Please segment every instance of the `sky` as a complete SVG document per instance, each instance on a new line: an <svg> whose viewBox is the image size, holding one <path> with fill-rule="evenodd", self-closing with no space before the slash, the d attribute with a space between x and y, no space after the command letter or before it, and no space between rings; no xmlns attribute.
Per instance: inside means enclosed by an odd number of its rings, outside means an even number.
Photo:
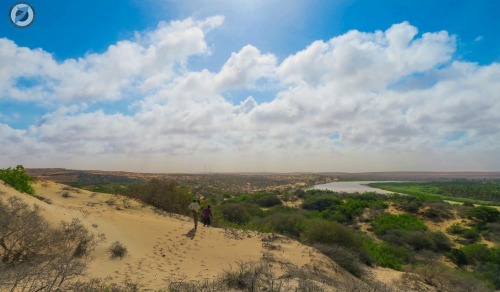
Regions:
<svg viewBox="0 0 500 292"><path fill-rule="evenodd" d="M11 8L20 1L6 0L0 2L0 168L21 164L27 167L50 167L147 172L252 172L500 171L500 1L496 0L376 0L121 0L58 1L30 0L35 16L31 26L18 29L10 20Z"/></svg>

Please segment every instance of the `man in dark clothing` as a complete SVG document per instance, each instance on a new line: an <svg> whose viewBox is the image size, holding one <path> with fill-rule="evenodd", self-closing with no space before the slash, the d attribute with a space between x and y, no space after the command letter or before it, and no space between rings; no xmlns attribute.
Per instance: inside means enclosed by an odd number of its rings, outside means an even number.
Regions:
<svg viewBox="0 0 500 292"><path fill-rule="evenodd" d="M203 210L203 222L204 226L210 226L211 222L212 215L210 207L210 205L209 205L204 209Z"/></svg>

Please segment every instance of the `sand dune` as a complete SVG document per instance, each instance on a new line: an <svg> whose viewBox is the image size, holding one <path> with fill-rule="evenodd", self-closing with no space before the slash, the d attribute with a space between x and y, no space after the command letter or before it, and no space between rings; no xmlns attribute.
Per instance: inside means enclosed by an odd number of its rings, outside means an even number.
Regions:
<svg viewBox="0 0 500 292"><path fill-rule="evenodd" d="M148 289L166 288L169 282L212 279L226 270L236 266L238 261L259 260L264 257L273 259L269 262L278 276L284 274L286 265L316 271L344 281L358 281L335 263L315 250L296 241L283 237L278 238L271 244L264 243L269 235L218 228L198 226L198 230L194 230L192 220L184 216L159 214L150 207L130 199L114 195L94 193L47 181L42 181L34 184L37 195L43 196L50 204L24 194L19 193L6 185L0 184L0 199L5 199L10 196L18 196L30 204L38 204L44 209L42 213L52 224L57 224L62 220L69 221L76 217L95 234L104 233L107 241L100 244L93 254L94 260L88 265L88 277L109 278L111 282L121 283L127 279L138 282ZM111 259L107 249L115 241L121 242L128 250L128 255L122 259Z"/></svg>

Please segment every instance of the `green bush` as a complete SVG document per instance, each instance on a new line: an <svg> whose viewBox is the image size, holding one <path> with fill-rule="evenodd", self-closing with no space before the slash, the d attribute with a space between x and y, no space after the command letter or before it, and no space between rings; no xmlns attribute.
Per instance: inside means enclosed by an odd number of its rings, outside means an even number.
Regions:
<svg viewBox="0 0 500 292"><path fill-rule="evenodd" d="M304 215L295 213L290 214L282 213L276 213L268 216L260 220L262 222L257 224L263 226L264 226L271 231L291 237L298 238L303 231L305 222L306 219Z"/></svg>
<svg viewBox="0 0 500 292"><path fill-rule="evenodd" d="M417 197L407 196L396 195L392 197L392 201L393 201L396 207L404 211L412 213L417 213L420 207L422 206L423 200Z"/></svg>
<svg viewBox="0 0 500 292"><path fill-rule="evenodd" d="M307 241L311 243L316 243L331 244L335 243L343 246L350 247L358 247L358 248L362 246L362 242L355 232L347 227L335 222L331 222L324 220L311 220L306 223L306 227L302 233L302 238Z"/></svg>
<svg viewBox="0 0 500 292"><path fill-rule="evenodd" d="M35 191L31 185L32 178L26 174L24 167L22 165L18 165L15 169L10 167L6 169L0 169L0 179L4 181L7 184L11 186L18 191L33 195L35 194Z"/></svg>
<svg viewBox="0 0 500 292"><path fill-rule="evenodd" d="M478 243L465 246L460 249L462 251L466 258L465 262L472 267L473 270L478 274L480 278L490 283L497 289L500 289L500 248L488 248L486 245Z"/></svg>
<svg viewBox="0 0 500 292"><path fill-rule="evenodd" d="M330 245L335 244L350 249L359 254L360 259L366 264L371 265L373 261L365 249L364 245L363 238L353 230L336 222L332 222L324 220L315 220L309 220L306 224L304 230L301 235L302 239L311 244L325 244Z"/></svg>
<svg viewBox="0 0 500 292"><path fill-rule="evenodd" d="M471 208L464 211L464 215L469 218L474 219L486 224L486 223L499 222L500 220L500 211L492 207L483 206L479 206L477 207Z"/></svg>
<svg viewBox="0 0 500 292"><path fill-rule="evenodd" d="M424 250L428 250L437 252L448 251L451 249L451 243L447 237L447 236L440 232L433 232L421 230L413 231L408 231L396 229L387 230L386 233L380 236L380 238L389 243L393 245L405 247L410 248L416 251Z"/></svg>
<svg viewBox="0 0 500 292"><path fill-rule="evenodd" d="M459 223L454 223L446 229L446 232L450 234L457 235L462 235L467 229L467 228L463 226Z"/></svg>
<svg viewBox="0 0 500 292"><path fill-rule="evenodd" d="M488 223L484 226L485 230L484 235L486 239L495 242L500 242L500 223Z"/></svg>
<svg viewBox="0 0 500 292"><path fill-rule="evenodd" d="M455 223L446 229L447 233L459 236L463 239L459 241L459 242L463 244L470 244L479 240L480 238L480 234L477 228L467 228L458 223Z"/></svg>
<svg viewBox="0 0 500 292"><path fill-rule="evenodd" d="M228 203L230 204L225 204L221 206L220 207L224 219L232 223L235 223L240 225L248 223L251 219L252 217L245 207L241 204L233 203Z"/></svg>
<svg viewBox="0 0 500 292"><path fill-rule="evenodd" d="M268 196L262 197L260 198L255 201L257 205L258 205L261 207L267 208L279 205L282 205L282 203L280 199L275 195L270 195L272 196Z"/></svg>
<svg viewBox="0 0 500 292"><path fill-rule="evenodd" d="M452 210L452 206L449 204L442 202L428 202L423 205L426 207L423 213L424 216L432 220L438 221L443 220L449 219L453 217L451 210Z"/></svg>
<svg viewBox="0 0 500 292"><path fill-rule="evenodd" d="M410 256L409 251L401 247L395 247L390 245L386 243L372 243L368 245L368 251L370 255L378 265L389 268L397 270L401 270L404 264L409 262Z"/></svg>
<svg viewBox="0 0 500 292"><path fill-rule="evenodd" d="M455 248L445 255L449 258L449 259L459 267L461 267L467 265L468 263L467 257L464 252L460 249L455 249Z"/></svg>
<svg viewBox="0 0 500 292"><path fill-rule="evenodd" d="M480 239L480 235L479 231L475 228L469 228L463 232L461 236L465 239L468 244L473 243L479 240Z"/></svg>
<svg viewBox="0 0 500 292"><path fill-rule="evenodd" d="M375 218L373 222L374 231L377 235L381 235L385 234L389 230L394 229L398 229L407 231L411 231L426 230L427 228L424 222L416 216L407 214L396 214L398 215L390 214L385 214Z"/></svg>
<svg viewBox="0 0 500 292"><path fill-rule="evenodd" d="M302 208L307 210L314 211L322 211L333 208L337 205L341 205L342 203L343 202L339 199L334 197L326 197L328 198L323 198L315 199L309 198L302 204Z"/></svg>
<svg viewBox="0 0 500 292"><path fill-rule="evenodd" d="M474 262L478 263L485 262L489 261L490 257L490 253L489 249L486 245L479 243L475 243L473 244L467 245L461 248L461 249L467 257L468 261L472 263Z"/></svg>

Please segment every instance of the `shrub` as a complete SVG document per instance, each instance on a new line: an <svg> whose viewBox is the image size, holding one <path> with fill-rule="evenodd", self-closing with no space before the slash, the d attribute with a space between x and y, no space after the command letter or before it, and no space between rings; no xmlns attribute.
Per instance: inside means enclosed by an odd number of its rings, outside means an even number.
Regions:
<svg viewBox="0 0 500 292"><path fill-rule="evenodd" d="M296 214L276 213L262 219L263 223L260 223L269 228L271 231L285 235L293 237L298 238L303 231L306 218L301 214Z"/></svg>
<svg viewBox="0 0 500 292"><path fill-rule="evenodd" d="M490 260L490 251L488 247L486 245L478 243L473 244L467 245L461 248L461 249L467 257L468 261L471 263L475 262L477 263L486 262Z"/></svg>
<svg viewBox="0 0 500 292"><path fill-rule="evenodd" d="M392 229L398 229L408 231L426 230L427 228L424 222L416 216L407 214L400 214L396 215L392 214L385 214L375 218L374 222L373 220L374 231L377 235L381 235Z"/></svg>
<svg viewBox="0 0 500 292"><path fill-rule="evenodd" d="M130 186L126 189L120 189L119 192L125 196L136 198L161 210L172 213L184 215L188 215L189 211L187 207L192 201L192 196L190 192L187 188L181 186L175 181L164 179L153 179L145 183L140 183Z"/></svg>
<svg viewBox="0 0 500 292"><path fill-rule="evenodd" d="M466 244L469 244L475 242L480 239L480 235L479 231L475 228L467 228L458 223L455 223L446 229L446 231L450 234L457 235L464 239L459 242Z"/></svg>
<svg viewBox="0 0 500 292"><path fill-rule="evenodd" d="M110 252L110 257L113 259L118 258L123 259L121 258L125 257L128 252L127 248L121 243L119 241L115 241L108 249L109 254Z"/></svg>
<svg viewBox="0 0 500 292"><path fill-rule="evenodd" d="M452 208L449 204L442 202L429 202L424 204L426 208L423 212L423 215L428 218L432 220L436 220L437 221L445 219L449 219L453 217L451 210Z"/></svg>
<svg viewBox="0 0 500 292"><path fill-rule="evenodd" d="M450 241L446 235L441 232L427 232L432 240L433 246L431 250L438 252L446 252L451 250L452 245Z"/></svg>
<svg viewBox="0 0 500 292"><path fill-rule="evenodd" d="M464 227L459 223L454 223L445 230L450 234L456 235L460 235L464 233L464 232L468 229Z"/></svg>
<svg viewBox="0 0 500 292"><path fill-rule="evenodd" d="M478 274L480 278L490 283L497 289L500 289L500 248L488 248L485 244L475 243L463 247L460 249L466 257L465 263L471 266L474 271Z"/></svg>
<svg viewBox="0 0 500 292"><path fill-rule="evenodd" d="M39 213L39 208L32 209L19 199L14 197L9 199L6 204L0 201L0 287L0 291L11 291L24 290L30 287L30 291L70 291L68 280L83 275L87 264L90 260L89 254L100 241L95 239L93 235L76 219L69 223L63 222L60 228L52 228Z"/></svg>
<svg viewBox="0 0 500 292"><path fill-rule="evenodd" d="M272 277L272 272L269 266L262 262L258 263L254 262L238 262L238 270L229 270L224 272L223 278L223 282L228 286L226 287L244 291L258 291L266 280L270 277Z"/></svg>
<svg viewBox="0 0 500 292"><path fill-rule="evenodd" d="M361 265L360 258L358 253L348 248L336 245L317 244L312 246L334 261L343 268L350 273L357 277L361 277L364 273L364 269Z"/></svg>
<svg viewBox="0 0 500 292"><path fill-rule="evenodd" d="M440 264L436 264L421 266L417 267L411 270L412 274L420 276L420 280L434 287L439 291L446 291L467 292L471 291L478 292L486 292L492 290L471 274L461 270L454 270Z"/></svg>
<svg viewBox="0 0 500 292"><path fill-rule="evenodd" d="M409 252L405 249L401 247L395 247L390 245L386 243L370 243L369 246L368 251L370 255L375 261L380 266L389 268L397 270L401 270L404 264L408 262L410 257Z"/></svg>
<svg viewBox="0 0 500 292"><path fill-rule="evenodd" d="M264 207L267 208L272 207L278 205L282 205L282 203L280 199L275 195L271 195L273 196L267 196L257 199L256 202L260 207Z"/></svg>
<svg viewBox="0 0 500 292"><path fill-rule="evenodd" d="M312 220L306 223L306 227L302 234L302 238L307 241L311 243L316 243L331 244L335 243L343 246L350 247L361 247L362 243L361 239L356 235L354 231L340 224L335 222L331 222L323 220Z"/></svg>
<svg viewBox="0 0 500 292"><path fill-rule="evenodd" d="M446 254L446 258L447 257L454 263L459 267L461 267L468 264L467 256L465 254L462 250L458 249L453 249L448 253Z"/></svg>
<svg viewBox="0 0 500 292"><path fill-rule="evenodd" d="M475 228L469 228L464 231L461 236L465 239L467 244L473 243L479 240L480 239L480 235L479 231Z"/></svg>
<svg viewBox="0 0 500 292"><path fill-rule="evenodd" d="M251 218L251 216L247 210L242 204L231 203L229 204L225 204L220 207L222 214L224 219L232 223L241 224L239 225L244 224L249 222Z"/></svg>
<svg viewBox="0 0 500 292"><path fill-rule="evenodd" d="M443 233L439 232L433 232L420 230L418 231L407 231L403 230L391 229L384 234L379 237L389 243L399 246L412 248L412 249L417 251L422 250L429 250L438 252L445 251L449 251L451 248L451 243L447 237Z"/></svg>
<svg viewBox="0 0 500 292"><path fill-rule="evenodd" d="M11 186L18 191L33 195L35 194L35 191L31 185L31 180L32 180L30 176L26 174L24 167L21 165L19 165L14 168L0 169L0 179L4 181L7 184Z"/></svg>
<svg viewBox="0 0 500 292"><path fill-rule="evenodd" d="M306 196L306 192L302 189L299 189L295 191L294 194L297 198L304 198Z"/></svg>
<svg viewBox="0 0 500 292"><path fill-rule="evenodd" d="M343 203L340 199L332 197L327 197L329 198L322 198L313 200L309 199L302 204L302 208L308 210L317 211L321 211L333 208L337 205L341 205Z"/></svg>
<svg viewBox="0 0 500 292"><path fill-rule="evenodd" d="M500 242L500 223L487 223L484 228L485 228L485 235L484 233L485 238L491 241L498 242Z"/></svg>
<svg viewBox="0 0 500 292"><path fill-rule="evenodd" d="M353 251L359 254L360 259L367 264L372 264L372 259L364 248L363 238L354 231L338 223L324 220L311 220L306 223L305 228L301 235L302 239L311 244L328 244L326 245L336 244L352 250Z"/></svg>
<svg viewBox="0 0 500 292"><path fill-rule="evenodd" d="M498 222L500 221L500 211L492 207L483 206L479 206L477 207L471 208L464 211L464 215L469 218L471 218L479 221L485 224L487 223Z"/></svg>
<svg viewBox="0 0 500 292"><path fill-rule="evenodd" d="M419 209L422 205L422 201L420 198L409 196L402 196L394 195L392 199L396 207L404 211L412 213L417 213Z"/></svg>

